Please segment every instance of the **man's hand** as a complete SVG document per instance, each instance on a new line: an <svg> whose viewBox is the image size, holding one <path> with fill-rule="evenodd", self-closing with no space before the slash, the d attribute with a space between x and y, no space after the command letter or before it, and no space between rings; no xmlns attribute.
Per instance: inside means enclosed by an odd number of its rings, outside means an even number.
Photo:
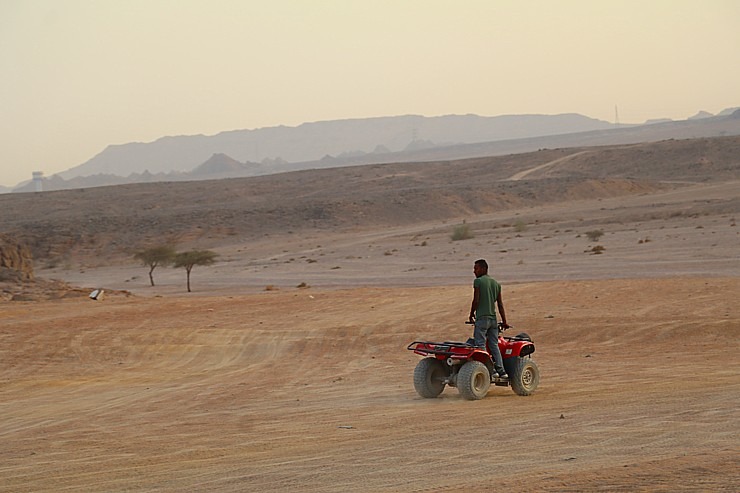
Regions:
<svg viewBox="0 0 740 493"><path fill-rule="evenodd" d="M469 316L469 320L468 321L469 323L474 324L475 322L475 318L474 314L471 313Z"/></svg>

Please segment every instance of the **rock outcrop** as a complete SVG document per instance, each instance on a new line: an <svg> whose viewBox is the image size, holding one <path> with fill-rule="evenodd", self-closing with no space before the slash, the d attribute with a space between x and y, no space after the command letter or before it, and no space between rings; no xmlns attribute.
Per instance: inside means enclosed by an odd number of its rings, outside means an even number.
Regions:
<svg viewBox="0 0 740 493"><path fill-rule="evenodd" d="M32 255L28 247L8 236L0 234L0 281L8 281L12 282L28 281L34 279Z"/></svg>

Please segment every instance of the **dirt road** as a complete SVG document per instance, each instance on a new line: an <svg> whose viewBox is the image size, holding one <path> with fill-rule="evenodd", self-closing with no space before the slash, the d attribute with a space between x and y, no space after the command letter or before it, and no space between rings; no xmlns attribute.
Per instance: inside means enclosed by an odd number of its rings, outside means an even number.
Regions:
<svg viewBox="0 0 740 493"><path fill-rule="evenodd" d="M471 292L468 286L427 288L287 289L224 297L108 297L99 302L86 299L0 304L0 492L128 491L397 492L466 491L736 491L740 482L739 339L740 331L740 281L736 278L684 278L527 283L505 287L509 321L532 335L542 376L539 390L531 397L518 397L508 388L495 387L482 401L465 401L450 387L437 399L422 399L413 392L412 371L419 358L404 348L416 338L463 340L470 334L464 322Z"/></svg>

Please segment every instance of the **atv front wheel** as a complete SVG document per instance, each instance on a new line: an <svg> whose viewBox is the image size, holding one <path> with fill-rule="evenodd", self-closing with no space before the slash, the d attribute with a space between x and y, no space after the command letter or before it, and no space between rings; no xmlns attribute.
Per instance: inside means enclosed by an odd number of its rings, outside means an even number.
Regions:
<svg viewBox="0 0 740 493"><path fill-rule="evenodd" d="M463 364L459 371L457 378L457 386L461 395L468 400L478 400L485 397L490 387L491 382L489 370L483 363L473 360Z"/></svg>
<svg viewBox="0 0 740 493"><path fill-rule="evenodd" d="M437 398L445 388L445 381L448 375L445 365L442 361L432 357L428 357L419 361L414 371L414 386L417 392L421 397L428 398Z"/></svg>
<svg viewBox="0 0 740 493"><path fill-rule="evenodd" d="M516 358L513 367L509 372L509 378L513 390L517 395L524 396L531 395L537 387L539 383L539 370L534 360L530 358Z"/></svg>

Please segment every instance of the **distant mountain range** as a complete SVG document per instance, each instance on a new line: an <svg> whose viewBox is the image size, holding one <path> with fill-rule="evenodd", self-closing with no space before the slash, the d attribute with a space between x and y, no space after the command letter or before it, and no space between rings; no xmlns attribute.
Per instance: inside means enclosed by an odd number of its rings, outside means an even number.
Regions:
<svg viewBox="0 0 740 493"><path fill-rule="evenodd" d="M414 115L306 123L295 127L282 126L249 130L225 131L209 137L204 135L164 137L153 142L112 145L86 162L64 172L43 179L43 191L145 182L199 180L261 175L295 170L378 163L441 160L524 152L545 148L618 144L666 139L740 134L740 110L731 107L715 117L703 111L685 121L652 121L642 125L618 125L576 114L546 115L510 115L491 117L472 115L455 115L428 117ZM36 191L35 183L27 182L15 188L14 192Z"/></svg>

